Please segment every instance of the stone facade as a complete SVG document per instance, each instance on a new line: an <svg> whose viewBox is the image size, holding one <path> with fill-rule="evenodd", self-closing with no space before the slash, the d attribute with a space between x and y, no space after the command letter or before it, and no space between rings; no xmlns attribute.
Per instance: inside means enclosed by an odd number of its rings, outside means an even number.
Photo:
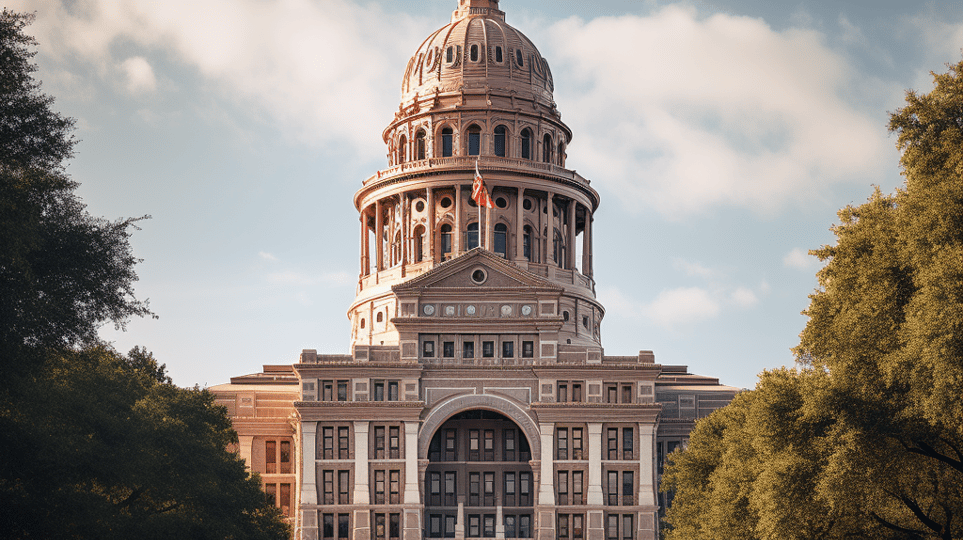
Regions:
<svg viewBox="0 0 963 540"><path fill-rule="evenodd" d="M605 311L595 294L592 221L601 201L589 181L566 167L566 148L573 138L553 100L554 83L548 63L525 36L507 24L496 0L460 0L450 23L425 39L405 69L400 108L382 136L388 148L388 167L365 180L353 200L360 216L360 273L356 297L349 309L351 354L329 355L306 349L292 369L300 388L288 409L296 417L297 493L296 538L309 540L419 540L423 538L536 538L540 540L653 540L658 538L659 476L666 451L683 444L695 420L730 401L737 390L675 366L661 366L647 350L635 356L605 356L600 327ZM476 176L482 177L493 205L478 206Z"/></svg>

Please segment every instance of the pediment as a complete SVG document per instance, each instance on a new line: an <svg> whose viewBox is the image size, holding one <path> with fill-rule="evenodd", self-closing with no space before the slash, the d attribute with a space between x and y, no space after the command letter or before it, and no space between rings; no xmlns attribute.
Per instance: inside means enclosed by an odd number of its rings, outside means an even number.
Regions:
<svg viewBox="0 0 963 540"><path fill-rule="evenodd" d="M557 284L542 277L527 271L483 248L476 248L461 256L446 262L419 276L404 283L392 287L393 292L399 297L417 296L428 290L443 290L454 292L460 290L481 292L487 290L511 290L549 292L562 292L563 288Z"/></svg>

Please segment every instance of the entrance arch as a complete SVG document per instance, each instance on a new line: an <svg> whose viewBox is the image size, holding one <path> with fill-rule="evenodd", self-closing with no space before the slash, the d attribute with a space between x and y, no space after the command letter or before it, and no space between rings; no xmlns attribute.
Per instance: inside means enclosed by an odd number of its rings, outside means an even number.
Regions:
<svg viewBox="0 0 963 540"><path fill-rule="evenodd" d="M419 439L419 448L418 455L420 459L428 459L428 448L434 435L444 422L458 413L473 410L486 410L499 413L511 420L520 428L528 440L532 453L533 459L541 459L541 439L535 418L512 400L500 396L490 395L464 395L447 399L433 409L428 415L422 424Z"/></svg>

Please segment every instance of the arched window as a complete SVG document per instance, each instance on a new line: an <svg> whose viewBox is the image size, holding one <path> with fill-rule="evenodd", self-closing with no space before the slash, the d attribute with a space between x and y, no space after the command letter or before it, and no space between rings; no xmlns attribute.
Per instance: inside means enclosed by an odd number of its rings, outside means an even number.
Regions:
<svg viewBox="0 0 963 540"><path fill-rule="evenodd" d="M360 327L361 329L365 329L366 327L366 320L363 318L361 318L360 321Z"/></svg>
<svg viewBox="0 0 963 540"><path fill-rule="evenodd" d="M392 244L392 256L391 258L392 262L392 266L396 265L401 263L401 234L399 230L395 235L394 240Z"/></svg>
<svg viewBox="0 0 963 540"><path fill-rule="evenodd" d="M552 155L552 149L553 145L551 135L546 134L543 140L543 146L542 148L543 152L542 161L545 163L551 163Z"/></svg>
<svg viewBox="0 0 963 540"><path fill-rule="evenodd" d="M494 226L494 234L493 243L494 241L493 250L495 253L504 257L507 255L507 245L508 229L507 225L503 223L499 223Z"/></svg>
<svg viewBox="0 0 963 540"><path fill-rule="evenodd" d="M446 51L446 63L450 64L454 62L454 48L453 46L449 46Z"/></svg>
<svg viewBox="0 0 963 540"><path fill-rule="evenodd" d="M532 132L527 128L521 132L521 157L524 159L532 159Z"/></svg>
<svg viewBox="0 0 963 540"><path fill-rule="evenodd" d="M474 44L470 46L470 58L472 62L478 62L479 60L479 49L478 45Z"/></svg>
<svg viewBox="0 0 963 540"><path fill-rule="evenodd" d="M453 154L453 131L451 127L447 127L442 129L442 157L451 157Z"/></svg>
<svg viewBox="0 0 963 540"><path fill-rule="evenodd" d="M473 125L468 130L468 155L473 156L478 156L480 153L480 141L481 129L477 125Z"/></svg>
<svg viewBox="0 0 963 540"><path fill-rule="evenodd" d="M563 142L559 142L557 150L557 154L556 158L558 166L564 166L564 151L565 147Z"/></svg>
<svg viewBox="0 0 963 540"><path fill-rule="evenodd" d="M401 164L405 163L407 154L407 140L406 136L402 135L399 140L398 153L398 163Z"/></svg>
<svg viewBox="0 0 963 540"><path fill-rule="evenodd" d="M441 227L440 233L441 239L440 237L441 256L442 260L447 260L450 256L452 249L452 225L446 224Z"/></svg>
<svg viewBox="0 0 963 540"><path fill-rule="evenodd" d="M495 61L499 63L503 63L503 54L502 47L500 46L496 46L495 51Z"/></svg>
<svg viewBox="0 0 963 540"><path fill-rule="evenodd" d="M479 246L479 230L478 222L474 222L467 225L466 232L466 248L469 250Z"/></svg>
<svg viewBox="0 0 963 540"><path fill-rule="evenodd" d="M526 260L533 261L532 253L533 241L533 231L531 226L525 225L523 231L523 254Z"/></svg>
<svg viewBox="0 0 963 540"><path fill-rule="evenodd" d="M507 131L504 126L497 126L494 131L494 152L496 156L502 157L506 157L506 137Z"/></svg>
<svg viewBox="0 0 963 540"><path fill-rule="evenodd" d="M426 134L424 130L419 130L416 134L416 160L422 160L426 159Z"/></svg>
<svg viewBox="0 0 963 540"><path fill-rule="evenodd" d="M564 260L565 248L563 237L559 229L554 229L553 253L553 257L556 264L560 267L562 267L562 261Z"/></svg>
<svg viewBox="0 0 963 540"><path fill-rule="evenodd" d="M415 228L413 242L414 240L413 258L413 262L417 263L424 261L424 242L425 228L420 225Z"/></svg>
<svg viewBox="0 0 963 540"><path fill-rule="evenodd" d="M376 319L378 323L379 323L383 322L384 318L384 314L382 312L378 312L376 316Z"/></svg>
<svg viewBox="0 0 963 540"><path fill-rule="evenodd" d="M516 62L520 68L524 65L523 62L523 58L522 53L520 49L516 49Z"/></svg>

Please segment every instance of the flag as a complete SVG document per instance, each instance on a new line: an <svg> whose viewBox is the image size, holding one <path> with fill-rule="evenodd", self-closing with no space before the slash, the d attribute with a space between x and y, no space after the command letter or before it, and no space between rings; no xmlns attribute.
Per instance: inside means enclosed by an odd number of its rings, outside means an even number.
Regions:
<svg viewBox="0 0 963 540"><path fill-rule="evenodd" d="M483 206L489 208L494 208L494 205L485 186L484 181L478 169L478 163L476 159L475 176L472 187L472 198L479 206Z"/></svg>

